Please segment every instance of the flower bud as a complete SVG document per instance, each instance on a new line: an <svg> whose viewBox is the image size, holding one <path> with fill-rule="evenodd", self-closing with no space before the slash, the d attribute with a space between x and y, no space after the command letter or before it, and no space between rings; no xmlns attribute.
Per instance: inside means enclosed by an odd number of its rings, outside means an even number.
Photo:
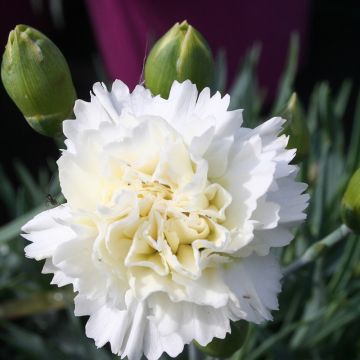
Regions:
<svg viewBox="0 0 360 360"><path fill-rule="evenodd" d="M350 180L348 184L342 200L342 204L341 213L343 222L352 230L356 233L360 233L360 167L353 175Z"/></svg>
<svg viewBox="0 0 360 360"><path fill-rule="evenodd" d="M53 136L60 134L62 121L71 115L76 97L76 93L73 85L69 68L63 55L53 42L40 32L26 25L18 25L10 33L1 64L1 76L5 89L22 113L31 127L42 135Z"/></svg>
<svg viewBox="0 0 360 360"><path fill-rule="evenodd" d="M210 85L212 81L214 73L214 63L211 51L204 37L193 27L185 21L180 24L177 23L161 38L156 43L150 52L145 64L145 85L155 95L160 94L163 98L167 98L172 84L176 80L182 82L188 79L197 85L199 92L205 87Z"/></svg>
<svg viewBox="0 0 360 360"><path fill-rule="evenodd" d="M294 159L294 163L298 163L302 161L308 154L309 150L309 137L310 137L308 128L306 122L304 118L303 112L299 103L296 93L293 93L290 98L284 110L280 114L283 118L287 120L284 129L283 133L289 136L288 149L297 149L296 155Z"/></svg>
<svg viewBox="0 0 360 360"><path fill-rule="evenodd" d="M228 358L241 348L246 338L247 333L248 329L248 322L244 321L238 321L236 322L231 322L231 333L227 333L225 338L223 339L214 338L208 345L202 346L197 343L194 344L204 353L210 356L218 358Z"/></svg>

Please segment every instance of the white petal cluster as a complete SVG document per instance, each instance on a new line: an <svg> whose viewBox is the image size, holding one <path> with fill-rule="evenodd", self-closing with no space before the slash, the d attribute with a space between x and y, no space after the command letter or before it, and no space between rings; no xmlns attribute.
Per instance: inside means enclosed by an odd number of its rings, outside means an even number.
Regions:
<svg viewBox="0 0 360 360"><path fill-rule="evenodd" d="M110 92L101 84L95 83L90 103L77 100L74 111L77 119L63 122L67 149L63 151L58 163L62 190L67 202L59 207L41 213L23 227L24 237L33 243L26 247L26 256L39 260L46 259L43 273L54 273L53 283L59 286L71 284L78 293L75 299L75 315L90 315L85 332L100 347L109 342L114 353L136 360L144 354L150 360L158 358L164 351L171 356L177 356L186 344L194 340L204 346L215 337L223 339L230 330L230 320L244 319L256 323L271 319L270 311L276 309L281 275L278 264L269 248L286 246L292 239L290 228L303 220L308 197L304 192L306 185L295 181L297 168L289 164L296 150L286 150L287 136L278 136L285 120L274 117L253 130L242 126L241 110L228 111L230 96L211 95L207 87L199 94L192 82L174 83L168 100L153 96L140 85L131 93L121 81L115 81Z"/></svg>

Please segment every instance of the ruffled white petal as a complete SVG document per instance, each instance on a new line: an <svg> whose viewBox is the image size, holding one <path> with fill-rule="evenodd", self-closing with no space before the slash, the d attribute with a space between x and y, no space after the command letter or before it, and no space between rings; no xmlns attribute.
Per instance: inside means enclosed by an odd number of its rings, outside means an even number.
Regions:
<svg viewBox="0 0 360 360"><path fill-rule="evenodd" d="M215 337L223 339L230 328L230 320L244 319L256 323L271 319L271 311L276 309L281 275L277 260L270 254L271 248L285 246L293 237L291 228L305 218L308 195L303 194L307 185L296 182L297 167L290 163L296 151L286 149L288 138L280 135L284 119L273 118L254 129L242 128L242 110L228 111L230 96L212 95L207 87L200 94L190 81L173 84L168 99L153 96L143 86L137 86L132 93L122 81L115 81L110 92L101 82L94 85L90 103L77 100L74 111L76 119L63 122L66 148L58 162L61 188L68 203L40 214L23 227L24 237L32 243L25 248L26 256L46 260L42 272L55 274L51 282L60 286L72 284L75 292L75 316L90 316L86 326L86 335L94 339L98 348L110 342L112 352L130 360L139 360L143 353L150 360L157 360L164 352L175 358L193 339L204 346Z"/></svg>
<svg viewBox="0 0 360 360"><path fill-rule="evenodd" d="M231 291L235 294L237 302L236 306L230 303L230 310L237 319L244 319L251 322L260 323L266 320L271 320L272 318L270 311L278 309L277 295L281 289L280 283L281 275L279 264L273 255L262 256L252 255L248 257L239 259L230 264L225 267L223 272L225 280Z"/></svg>
<svg viewBox="0 0 360 360"><path fill-rule="evenodd" d="M23 237L32 242L33 243L25 247L25 252L26 256L38 260L48 258L54 255L54 252L59 245L75 238L75 234L71 227L65 223L70 216L69 208L65 205L61 205L57 207L43 212L39 214L22 227L22 231L24 231Z"/></svg>
<svg viewBox="0 0 360 360"><path fill-rule="evenodd" d="M277 184L278 190L276 191L270 192L268 196L269 200L278 203L280 206L279 217L280 215L280 223L289 226L293 226L297 224L306 218L304 211L307 207L309 199L309 194L303 194L307 187L306 184L295 181L296 172L287 177L277 180Z"/></svg>
<svg viewBox="0 0 360 360"><path fill-rule="evenodd" d="M44 266L42 270L42 273L47 274L54 274L51 284L55 284L60 287L71 284L73 283L74 279L70 277L65 274L54 265L51 258L47 258L45 262Z"/></svg>
<svg viewBox="0 0 360 360"><path fill-rule="evenodd" d="M257 134L244 142L232 159L226 172L218 181L232 196L232 202L226 211L226 218L224 225L233 231L233 240L230 248L234 251L240 250L244 246L252 240L254 225L249 221L253 212L255 211L257 205L257 201L269 188L273 179L275 168L275 163L262 158L262 140Z"/></svg>
<svg viewBox="0 0 360 360"><path fill-rule="evenodd" d="M201 306L188 302L173 303L165 294L158 294L151 297L148 302L151 310L150 322L154 323L161 337L165 337L175 333L181 337L183 344L187 344L193 340L204 346L210 342L214 337L223 338L230 329L229 322L225 308L215 309L210 306ZM169 353L171 344L164 344L164 351Z"/></svg>

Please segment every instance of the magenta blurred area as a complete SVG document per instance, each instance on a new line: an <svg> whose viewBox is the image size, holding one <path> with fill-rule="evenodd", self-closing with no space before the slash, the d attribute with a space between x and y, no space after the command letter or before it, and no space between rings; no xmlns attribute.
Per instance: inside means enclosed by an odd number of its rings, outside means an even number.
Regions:
<svg viewBox="0 0 360 360"><path fill-rule="evenodd" d="M291 33L296 32L300 35L301 43L300 63L305 61L307 45L305 42L307 37L310 7L310 0L195 0L191 1L159 0L84 0L97 44L109 80L122 79L131 89L140 81L144 59L154 41L166 32L174 23L186 20L200 31L207 39L215 55L221 49L225 50L228 67L228 86L231 86L240 63L247 51L256 43L261 43L261 54L258 74L262 88L268 93L267 101L271 101L276 90L279 78L284 67ZM0 0L0 46L5 46L9 32L17 23L24 23L38 28L57 42L60 39L54 31L48 10L43 1L18 0L12 2ZM85 29L81 19L73 28L78 28L80 33ZM65 44L60 43L61 50L67 55L69 54ZM42 11L36 11L36 3L42 3ZM85 45L80 38L78 49ZM72 34L73 39L81 35ZM88 63L93 60L89 56ZM90 34L87 41L91 38Z"/></svg>
<svg viewBox="0 0 360 360"><path fill-rule="evenodd" d="M308 26L309 8L309 0L207 0L180 1L158 0L86 0L98 44L110 79L120 78L132 88L140 81L144 57L150 44L169 29L174 23L186 20L204 35L215 53L220 49L224 49L226 53L229 73L228 79L233 79L242 58L248 49L256 42L261 43L261 58L259 66L259 76L261 85L266 88L271 98L275 91L279 77L284 66L291 33L296 32L300 35L301 42L301 49L300 62L304 59L306 48L305 40ZM232 85L230 80L227 85Z"/></svg>
<svg viewBox="0 0 360 360"><path fill-rule="evenodd" d="M14 1L0 0L0 42L1 56L6 45L9 33L17 24L25 24L30 25L37 28L44 29L48 28L51 20L47 18L42 14L36 12L36 7L32 6L31 1L27 0L16 0Z"/></svg>

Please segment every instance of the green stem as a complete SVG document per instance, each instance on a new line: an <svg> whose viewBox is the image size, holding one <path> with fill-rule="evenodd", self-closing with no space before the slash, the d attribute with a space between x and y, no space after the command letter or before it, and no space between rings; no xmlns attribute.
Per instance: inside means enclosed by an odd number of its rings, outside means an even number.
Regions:
<svg viewBox="0 0 360 360"><path fill-rule="evenodd" d="M13 319L45 312L50 311L54 311L63 309L66 306L73 301L74 293L70 290L54 290L56 291L51 291L35 294L27 298L21 299L17 299L9 301L4 303L0 303L0 319Z"/></svg>
<svg viewBox="0 0 360 360"><path fill-rule="evenodd" d="M343 224L333 232L321 240L310 246L302 256L284 269L283 271L284 277L294 272L308 264L314 261L326 252L330 248L347 236L351 231L347 226Z"/></svg>

